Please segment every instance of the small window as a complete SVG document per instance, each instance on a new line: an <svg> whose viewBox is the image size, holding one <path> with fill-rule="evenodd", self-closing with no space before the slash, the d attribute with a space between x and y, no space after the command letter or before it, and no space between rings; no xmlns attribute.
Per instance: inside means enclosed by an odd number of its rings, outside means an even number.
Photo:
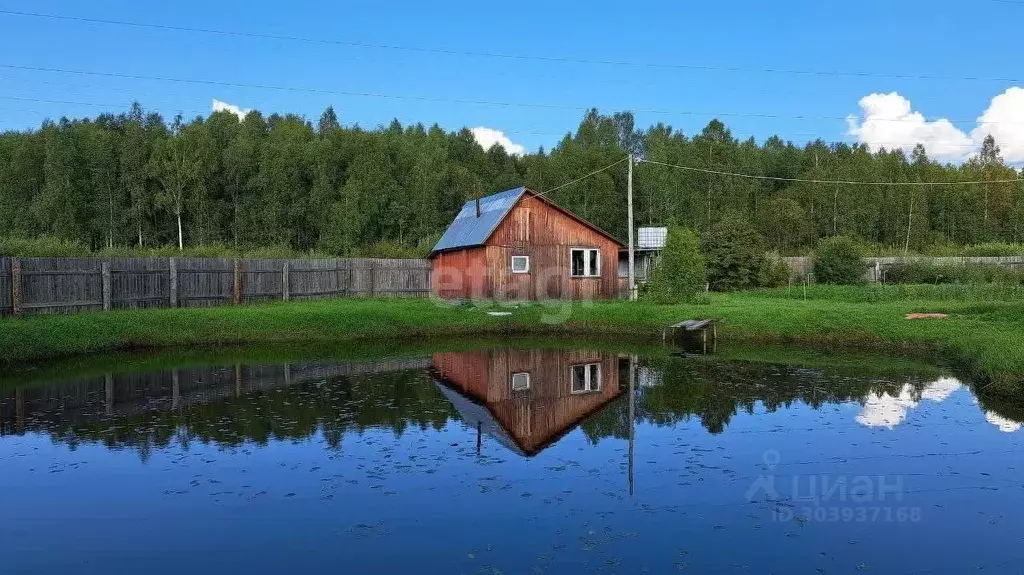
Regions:
<svg viewBox="0 0 1024 575"><path fill-rule="evenodd" d="M601 273L600 256L600 252L598 249L576 248L571 248L571 275L574 277L600 277Z"/></svg>
<svg viewBox="0 0 1024 575"><path fill-rule="evenodd" d="M529 273L530 267L530 261L529 256L512 256L511 261L511 265L512 273L521 274Z"/></svg>
<svg viewBox="0 0 1024 575"><path fill-rule="evenodd" d="M576 365L571 367L571 392L574 394L582 393L599 392L601 389L601 363L592 363L590 364Z"/></svg>
<svg viewBox="0 0 1024 575"><path fill-rule="evenodd" d="M526 372L521 373L513 373L511 377L511 388L513 392L530 390L530 374Z"/></svg>

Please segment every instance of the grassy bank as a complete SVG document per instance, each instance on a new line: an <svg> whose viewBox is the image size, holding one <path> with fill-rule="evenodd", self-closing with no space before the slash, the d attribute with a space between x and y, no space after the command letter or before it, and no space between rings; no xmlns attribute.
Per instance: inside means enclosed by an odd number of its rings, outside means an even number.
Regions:
<svg viewBox="0 0 1024 575"><path fill-rule="evenodd" d="M661 306L623 302L600 302L563 308L541 305L525 305L517 307L444 305L429 300L361 299L280 303L240 307L109 312L62 316L44 316L0 320L0 364L7 368L81 354L137 349L245 344L341 344L359 341L395 339L407 341L430 338L519 334L659 337L664 326L687 318L712 317L724 320L718 334L725 340L802 342L821 348L840 345L867 347L937 350L999 381L1019 381L1024 371L1024 351L1018 341L1024 332L1024 302L903 299L863 302L855 298L811 293L806 301L775 292L713 295L710 305ZM947 320L904 320L904 314L912 312L941 312L951 314ZM512 311L512 316L495 317L487 311Z"/></svg>

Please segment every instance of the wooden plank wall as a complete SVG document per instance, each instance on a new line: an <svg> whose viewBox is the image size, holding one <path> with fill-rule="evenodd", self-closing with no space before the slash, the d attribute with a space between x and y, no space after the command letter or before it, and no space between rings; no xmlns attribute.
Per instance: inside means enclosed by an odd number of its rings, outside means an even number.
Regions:
<svg viewBox="0 0 1024 575"><path fill-rule="evenodd" d="M11 258L7 257L0 257L0 316L10 315L13 311L12 306L12 295Z"/></svg>
<svg viewBox="0 0 1024 575"><path fill-rule="evenodd" d="M19 258L21 272L20 291L20 312L24 314L74 313L104 309L106 301L110 309L130 309L168 307L172 306L172 277L176 278L176 306L181 307L205 307L276 300L289 299L318 299L351 296L373 296L428 297L431 290L431 263L425 260L353 259L290 260L278 259L174 258L174 267L170 258ZM0 316L13 314L13 289L12 258L2 257L0 261ZM287 266L288 291L284 284Z"/></svg>

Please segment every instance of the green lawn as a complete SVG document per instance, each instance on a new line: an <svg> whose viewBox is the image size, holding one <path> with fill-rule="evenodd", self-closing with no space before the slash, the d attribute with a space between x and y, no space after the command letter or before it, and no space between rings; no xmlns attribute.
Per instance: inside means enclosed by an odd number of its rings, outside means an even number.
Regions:
<svg viewBox="0 0 1024 575"><path fill-rule="evenodd" d="M553 305L488 306L452 306L425 299L346 299L198 309L148 310L0 319L0 365L7 367L96 352L178 346L191 347L233 344L319 344L392 339L408 341L463 336L491 336L508 334L622 336L660 338L663 326L686 319L711 317L723 320L718 334L723 340L796 342L820 347L855 346L862 348L936 350L999 382L1020 382L1024 367L1024 301L893 299L863 302L863 287L811 291L806 301L785 290L769 293L713 294L708 305L661 306L642 303L616 302L576 303L565 307ZM951 315L945 320L904 320L908 312L943 312ZM510 311L511 317L494 317L487 311Z"/></svg>

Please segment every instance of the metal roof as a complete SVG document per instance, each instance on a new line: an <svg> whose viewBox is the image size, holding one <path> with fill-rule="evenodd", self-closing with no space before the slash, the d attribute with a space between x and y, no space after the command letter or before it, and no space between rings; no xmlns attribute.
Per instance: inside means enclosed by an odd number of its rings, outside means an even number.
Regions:
<svg viewBox="0 0 1024 575"><path fill-rule="evenodd" d="M483 245L497 227L516 204L525 192L526 187L520 187L479 199L481 214L477 218L476 209L476 200L467 201L461 210L434 248L432 253L448 250L479 246Z"/></svg>

